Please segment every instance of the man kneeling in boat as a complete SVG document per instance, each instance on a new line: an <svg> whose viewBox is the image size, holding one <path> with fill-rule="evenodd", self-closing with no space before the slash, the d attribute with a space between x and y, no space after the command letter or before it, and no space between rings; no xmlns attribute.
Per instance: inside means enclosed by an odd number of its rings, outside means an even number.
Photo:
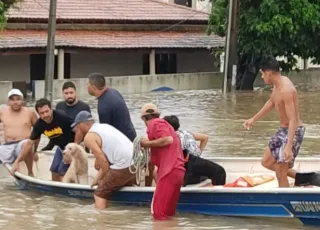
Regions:
<svg viewBox="0 0 320 230"><path fill-rule="evenodd" d="M184 155L186 163L185 164L186 172L184 182L184 186L191 184L195 184L200 183L201 177L206 177L211 179L212 185L224 185L226 180L226 173L223 167L211 161L201 158L200 156L206 146L208 140L208 136L204 134L200 133L192 133L185 131L179 130L180 126L179 120L176 116L172 115L170 116L165 116L163 119L167 121L175 130L180 140ZM198 147L197 141L200 141L200 147Z"/></svg>
<svg viewBox="0 0 320 230"><path fill-rule="evenodd" d="M123 187L132 185L135 178L135 175L131 173L129 169L133 155L133 143L121 132L112 126L107 124L103 124L95 123L90 113L86 111L81 111L76 117L74 123L72 124L72 128L76 128L85 136L84 141L85 145L91 150L95 157L95 166L99 168L98 173L91 186L98 185L98 186L94 193L95 205L96 209L103 209L107 208L107 200L113 191L119 190Z"/></svg>
<svg viewBox="0 0 320 230"><path fill-rule="evenodd" d="M5 143L2 145L0 145L0 163L13 163L19 155L21 149L27 141L31 133L31 129L37 121L37 116L35 112L28 108L22 105L24 104L22 92L18 89L12 89L8 94L8 105L0 111L0 119L3 124L4 134L4 139ZM29 154L29 157L25 159L26 165L28 169L28 173L31 177L32 175L33 154ZM35 156L35 160L37 160L36 155ZM29 150L32 151L32 149Z"/></svg>
<svg viewBox="0 0 320 230"><path fill-rule="evenodd" d="M52 181L61 181L69 166L69 165L63 163L63 156L62 151L68 143L73 142L80 143L83 139L79 132L74 132L70 127L74 120L67 115L67 114L62 111L56 110L51 109L51 102L44 98L38 100L35 105L35 108L38 113L40 117L36 122L33 128L31 135L22 148L19 156L14 163L12 167L11 174L13 175L18 168L19 162L27 158L31 152L32 147L34 144L39 142L42 134L46 135L52 143L58 147L55 153L53 161L50 170L52 173Z"/></svg>

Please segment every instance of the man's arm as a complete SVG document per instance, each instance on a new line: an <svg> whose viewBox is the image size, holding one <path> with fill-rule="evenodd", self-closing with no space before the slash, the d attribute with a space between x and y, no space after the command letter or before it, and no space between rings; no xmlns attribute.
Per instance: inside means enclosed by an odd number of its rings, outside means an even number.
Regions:
<svg viewBox="0 0 320 230"><path fill-rule="evenodd" d="M288 138L287 147L291 149L292 147L295 134L296 126L297 128L297 123L296 110L294 102L294 94L291 90L290 92L286 92L282 93L282 96L285 108L286 113L289 120L288 133Z"/></svg>
<svg viewBox="0 0 320 230"><path fill-rule="evenodd" d="M269 99L258 113L255 115L253 117L254 122L255 122L261 118L262 118L266 115L274 108L274 104L271 99Z"/></svg>
<svg viewBox="0 0 320 230"><path fill-rule="evenodd" d="M150 127L151 136L153 136L155 140L150 141L146 139L146 138L141 141L141 146L146 148L157 147L163 147L169 145L173 143L173 138L168 127L162 123L158 123L160 124L153 124L152 127Z"/></svg>
<svg viewBox="0 0 320 230"><path fill-rule="evenodd" d="M102 168L103 172L106 172L109 168L109 162L106 156L102 150L101 147L101 140L99 136L97 134L89 132L85 137L84 140L85 145L90 149L92 153L95 157L100 167L100 171Z"/></svg>
<svg viewBox="0 0 320 230"><path fill-rule="evenodd" d="M167 137L162 137L158 139L152 141L146 140L141 143L141 146L146 148L157 147L161 147L166 146L173 143L173 137L171 136L165 136Z"/></svg>
<svg viewBox="0 0 320 230"><path fill-rule="evenodd" d="M192 133L192 134L196 141L200 141L200 147L199 147L201 152L203 152L203 151L206 146L208 142L208 135L200 133Z"/></svg>
<svg viewBox="0 0 320 230"><path fill-rule="evenodd" d="M109 124L110 125L114 125L112 124L113 116L113 109L112 109L108 107L107 108L103 108L99 109L98 113L99 119L99 123Z"/></svg>
<svg viewBox="0 0 320 230"><path fill-rule="evenodd" d="M32 146L37 142L39 143L40 139L33 140L29 139L28 139L21 149L21 151L15 162L15 164L18 164L20 162L25 160L25 159L28 155L29 154L33 152L29 150L32 150Z"/></svg>
<svg viewBox="0 0 320 230"><path fill-rule="evenodd" d="M78 129L77 129L73 132L75 132L74 142L77 144L80 144L83 140L83 136L80 130Z"/></svg>

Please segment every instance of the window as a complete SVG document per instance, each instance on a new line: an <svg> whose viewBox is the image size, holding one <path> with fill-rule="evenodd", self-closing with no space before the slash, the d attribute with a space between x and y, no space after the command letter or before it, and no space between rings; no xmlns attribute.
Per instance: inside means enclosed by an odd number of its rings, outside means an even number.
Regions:
<svg viewBox="0 0 320 230"><path fill-rule="evenodd" d="M30 57L30 80L44 80L45 78L46 57L46 54L31 54ZM71 62L70 55L69 53L65 53L64 56L64 78L68 79L70 78L71 70L70 66ZM57 72L58 68L57 63L58 65L57 55L55 55L55 60L54 75L54 79L57 79Z"/></svg>
<svg viewBox="0 0 320 230"><path fill-rule="evenodd" d="M187 6L188 7L192 7L192 0L174 0L174 3L180 5Z"/></svg>
<svg viewBox="0 0 320 230"><path fill-rule="evenodd" d="M175 53L159 53L155 55L155 70L156 74L164 74L177 73L177 58ZM149 54L144 54L143 57L143 74L150 74L149 68L150 66Z"/></svg>

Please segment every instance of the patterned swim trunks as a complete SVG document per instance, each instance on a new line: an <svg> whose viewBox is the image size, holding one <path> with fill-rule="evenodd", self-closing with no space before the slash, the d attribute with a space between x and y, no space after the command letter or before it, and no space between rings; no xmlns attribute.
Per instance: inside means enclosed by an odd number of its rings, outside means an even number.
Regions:
<svg viewBox="0 0 320 230"><path fill-rule="evenodd" d="M288 128L286 128L280 127L275 134L275 135L270 138L269 143L269 147L272 154L275 159L276 159L277 163L284 163L285 161L285 154L284 152L285 146L288 140ZM293 159L289 162L289 166L291 169L294 165L295 158L298 156L299 150L304 138L305 128L304 126L298 126L295 132L295 135L292 147L293 157Z"/></svg>

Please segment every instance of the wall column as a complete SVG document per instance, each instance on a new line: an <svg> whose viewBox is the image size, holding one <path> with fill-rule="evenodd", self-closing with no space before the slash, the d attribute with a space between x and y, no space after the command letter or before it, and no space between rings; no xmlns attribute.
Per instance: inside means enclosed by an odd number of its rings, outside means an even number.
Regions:
<svg viewBox="0 0 320 230"><path fill-rule="evenodd" d="M191 8L196 10L197 8L197 0L192 0L191 3Z"/></svg>
<svg viewBox="0 0 320 230"><path fill-rule="evenodd" d="M63 49L59 49L58 52L58 79L64 79L64 51Z"/></svg>
<svg viewBox="0 0 320 230"><path fill-rule="evenodd" d="M152 50L151 51L149 55L149 73L150 75L154 75L156 74L156 70L155 65L156 67L155 58L155 51L154 49Z"/></svg>

